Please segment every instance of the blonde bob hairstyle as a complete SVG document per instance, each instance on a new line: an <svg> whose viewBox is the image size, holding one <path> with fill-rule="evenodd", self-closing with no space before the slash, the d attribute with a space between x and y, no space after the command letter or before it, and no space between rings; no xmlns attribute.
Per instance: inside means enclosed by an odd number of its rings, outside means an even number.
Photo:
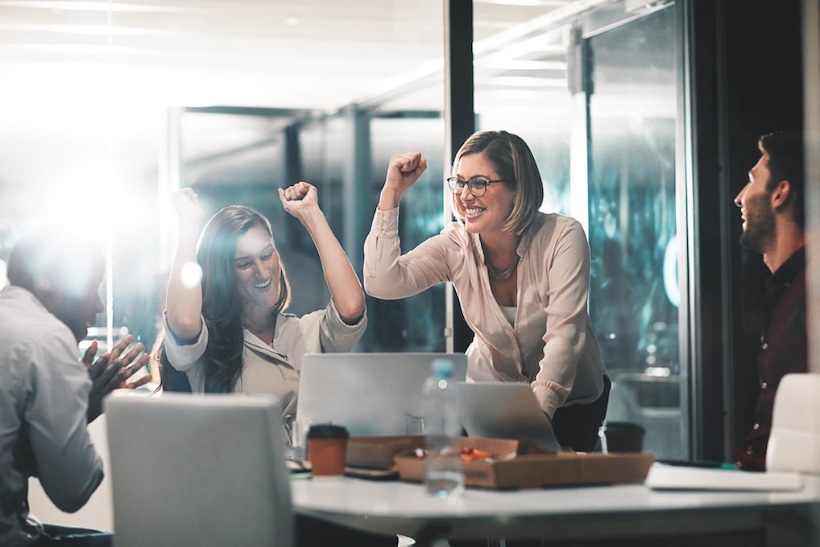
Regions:
<svg viewBox="0 0 820 547"><path fill-rule="evenodd" d="M505 232L519 235L525 231L535 219L544 198L543 185L537 165L530 149L523 139L514 134L504 131L479 131L469 137L458 151L453 164L453 175L461 157L473 154L482 154L491 162L499 177L515 194L512 211L502 227ZM458 209L457 194L452 194L452 209L457 219L463 224L464 220Z"/></svg>

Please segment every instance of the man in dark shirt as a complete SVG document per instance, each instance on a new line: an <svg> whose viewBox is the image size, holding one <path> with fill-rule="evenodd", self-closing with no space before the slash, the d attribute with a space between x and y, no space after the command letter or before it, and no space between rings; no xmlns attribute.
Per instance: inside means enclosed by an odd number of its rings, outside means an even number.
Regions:
<svg viewBox="0 0 820 547"><path fill-rule="evenodd" d="M742 470L765 470L767 446L770 434L775 393L782 377L787 373L807 372L806 292L804 234L804 174L802 137L798 133L780 132L762 136L758 143L762 156L749 173L748 182L735 199L744 220L740 242L746 249L762 253L764 262L772 273L766 282L765 323L760 339L758 362L760 391L755 410L755 424L735 448L734 459Z"/></svg>

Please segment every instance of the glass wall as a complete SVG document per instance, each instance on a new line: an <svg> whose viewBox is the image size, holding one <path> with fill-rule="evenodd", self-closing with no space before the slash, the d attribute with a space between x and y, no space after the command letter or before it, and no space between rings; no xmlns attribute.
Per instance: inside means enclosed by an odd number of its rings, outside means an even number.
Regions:
<svg viewBox="0 0 820 547"><path fill-rule="evenodd" d="M676 147L680 117L678 106L683 87L678 59L682 48L677 30L677 11L673 3L649 8L628 2L610 2L582 12L563 11L534 17L521 33L509 33L507 40L483 53L476 46L475 99L479 129L503 129L519 134L533 148L545 187L544 211L573 215L586 227L591 253L590 315L613 383L608 420L638 422L646 428L645 447L660 457L681 457L687 453L688 414L682 399L680 341L683 335L678 322L679 301L677 219L683 206L676 198L676 188L685 182L676 180ZM477 13L486 7L477 3Z"/></svg>
<svg viewBox="0 0 820 547"><path fill-rule="evenodd" d="M125 327L151 344L160 315L173 233L165 204L172 188L189 185L197 191L208 216L226 204L252 205L271 219L284 266L294 281L292 312L300 314L325 306L329 297L313 242L299 222L283 211L275 189L303 180L316 184L325 215L360 273L362 248L392 154L418 150L428 159L428 171L404 196L400 212L400 236L405 252L443 228L446 195L443 180L450 167L445 156L442 2L427 0L347 9L317 5L282 18L274 1L263 14L260 7L224 4L225 13L157 13L147 19L146 37L172 21L188 33L201 32L201 57L183 59L154 53L164 42L150 43L151 62L177 60L159 71L161 85L151 83L152 69L127 74L126 52L107 46L105 68L89 62L76 82L79 92L51 111L52 96L35 104L27 118L13 123L5 110L3 129L21 128L11 142L20 147L0 169L0 181L8 188L41 188L42 199L32 204L26 189L8 193L0 208L0 261L26 219L84 205L66 194L106 196L100 211L130 205L107 240L113 263L110 315L99 326ZM546 192L542 210L575 216L587 230L591 253L590 314L615 385L609 418L642 423L647 429L647 448L660 456L685 453L686 405L680 378L688 372L680 357L685 328L679 324L679 257L676 233L684 206L676 198L680 143L681 49L677 6L670 1L588 0L573 2L474 2L474 58L476 127L512 131L526 140L536 156ZM389 302L368 298L369 329L355 351L444 351L447 288L442 284L412 298ZM37 66L49 82L56 80L36 58L21 58L18 68ZM67 136L50 140L44 131L64 119ZM163 118L168 104L227 106L179 108L179 116ZM8 162L17 157L28 158L26 169L8 174ZM22 88L2 104L15 106L31 93ZM198 79L178 67L203 62ZM69 100L83 96L91 97L82 110ZM87 93L85 86L107 90L106 98ZM137 27L136 15L111 13ZM197 23L202 17L214 17L214 28ZM246 9L252 13L234 20L228 15ZM195 93L181 94L183 84L193 84ZM335 73L330 85L314 78ZM118 82L133 92L120 95ZM190 51L193 42L171 51ZM227 33L235 49L225 48ZM100 123L89 123L95 111Z"/></svg>
<svg viewBox="0 0 820 547"><path fill-rule="evenodd" d="M475 102L477 130L503 130L516 134L526 141L536 158L544 185L545 196L542 208L544 212L570 213L570 146L573 128L573 101L568 86L569 19L555 14L541 6L531 6L529 25L521 24L528 32L508 33L502 43L484 48L477 46L475 66ZM486 20L497 6L475 3L476 20ZM480 35L481 29L475 28L476 35Z"/></svg>
<svg viewBox="0 0 820 547"><path fill-rule="evenodd" d="M679 457L685 453L686 419L681 407L679 305L676 183L675 166L677 107L680 87L677 62L676 21L675 9L665 9L588 39L592 79L589 100L589 239L592 252L590 312L614 386L609 419L639 422L647 429L645 444L660 457Z"/></svg>
<svg viewBox="0 0 820 547"><path fill-rule="evenodd" d="M625 5L609 3L598 10L558 13L534 8L521 16L530 18L525 31L501 33L488 46L478 38L488 29L476 29L475 80L476 121L478 129L505 129L527 140L537 159L546 192L542 210L576 216L587 229L591 253L590 315L613 383L608 419L641 423L646 429L645 447L661 458L686 454L687 413L682 395L680 348L677 219L676 141L681 84L675 6L644 13L627 13ZM287 178L311 181L319 187L320 201L332 227L351 256L359 253L378 200L389 158L397 152L420 151L428 161L427 173L403 196L399 227L404 252L442 230L445 195L442 181L450 168L444 157L443 91L439 79L427 76L427 84L398 89L388 100L301 120L282 121L242 118L231 132L246 135L248 142L230 144L231 153L214 153L209 161L198 159L184 163L184 180L218 200L244 200L263 208L274 223L284 263L295 283L293 312L302 313L324 306L329 298L313 242L296 220L283 213L273 190ZM445 284L411 298L389 301L368 298L369 329L355 351L445 351ZM252 164L264 156L260 177L244 176L240 166ZM476 21L488 21L492 4L476 4ZM351 214L364 218L350 231ZM228 173L230 185L218 173ZM361 272L361 258L353 266ZM292 166L285 159L299 158Z"/></svg>
<svg viewBox="0 0 820 547"><path fill-rule="evenodd" d="M382 104L379 109L340 111L332 114L273 111L267 114L236 108L234 113L189 108L180 116L180 186L190 186L198 193L207 217L228 204L244 204L258 209L271 220L282 261L292 282L293 299L289 311L300 315L326 306L330 297L313 241L298 220L284 212L275 189L303 180L318 186L320 206L356 268L361 274L361 249L379 198L390 156L399 152L420 151L428 161L428 169L412 190L406 193L400 211L400 235L406 251L443 229L443 122L440 103L437 109L409 109L406 98L400 111L398 102ZM354 351L445 351L444 284L411 298L389 301L367 298L369 329ZM365 218L355 223L353 233L347 228L357 207ZM366 143L352 143L355 123L365 126L358 136ZM357 171L350 168L364 159L366 166ZM202 143L201 135L209 135Z"/></svg>
<svg viewBox="0 0 820 547"><path fill-rule="evenodd" d="M370 122L372 146L372 182L370 188L369 214L375 212L390 156L403 152L420 152L428 161L427 170L411 189L404 193L400 207L399 232L403 252L407 252L426 239L440 232L444 225L443 208L445 168L444 163L444 123L439 111L428 112L407 112L405 116L373 117ZM369 338L368 351L445 351L445 284L440 284L414 297L391 301L368 298Z"/></svg>
<svg viewBox="0 0 820 547"><path fill-rule="evenodd" d="M645 447L660 457L679 457L687 452L687 408L680 379L687 371L679 356L683 331L678 321L679 288L676 228L682 205L677 200L676 158L681 81L675 5L630 8L625 1L519 8L508 14L509 24L504 29L490 25L500 6L480 2L475 4L475 121L478 129L504 129L524 137L536 156L545 189L544 211L578 217L587 231L591 253L590 314L613 384L608 419L641 423L646 429ZM274 189L303 179L317 185L324 214L361 274L361 249L379 197L390 156L398 152L419 151L428 161L428 170L402 198L399 227L404 252L443 229L446 198L443 180L450 167L444 153L443 91L441 66L430 66L380 97L331 112L185 112L180 122L181 185L194 186L210 213L229 203L244 203L262 210L272 221L284 265L294 282L293 313L301 314L325 306L329 297L313 242L299 222L282 211ZM446 287L443 283L411 298L389 301L367 298L369 329L354 351L445 351Z"/></svg>

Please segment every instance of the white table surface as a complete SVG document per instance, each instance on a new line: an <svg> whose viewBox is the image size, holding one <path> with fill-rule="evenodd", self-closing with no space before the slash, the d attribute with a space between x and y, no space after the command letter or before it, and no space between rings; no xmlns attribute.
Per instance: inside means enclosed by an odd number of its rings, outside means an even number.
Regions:
<svg viewBox="0 0 820 547"><path fill-rule="evenodd" d="M416 538L421 546L436 538L498 537L517 538L549 537L556 539L650 536L654 535L719 532L754 529L783 517L815 529L820 522L820 477L805 477L804 489L792 492L654 491L642 484L631 485L501 491L468 488L461 499L443 500L427 495L421 485L397 481L381 482L348 478L314 479L294 479L291 483L293 505L295 512L372 532L401 534Z"/></svg>

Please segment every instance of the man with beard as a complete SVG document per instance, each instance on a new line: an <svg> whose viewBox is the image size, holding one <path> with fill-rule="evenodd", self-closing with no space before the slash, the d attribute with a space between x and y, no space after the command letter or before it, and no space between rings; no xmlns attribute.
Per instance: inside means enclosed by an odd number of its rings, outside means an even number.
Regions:
<svg viewBox="0 0 820 547"><path fill-rule="evenodd" d="M754 426L735 448L734 457L738 466L745 470L765 470L766 451L770 433L775 394L781 378L788 373L807 372L806 291L804 233L804 167L803 144L801 134L790 132L780 132L762 136L757 143L762 156L749 173L748 182L733 201L741 210L743 229L740 242L743 247L762 254L764 262L772 274L766 281L765 319L759 347L758 362L760 393L756 405Z"/></svg>

